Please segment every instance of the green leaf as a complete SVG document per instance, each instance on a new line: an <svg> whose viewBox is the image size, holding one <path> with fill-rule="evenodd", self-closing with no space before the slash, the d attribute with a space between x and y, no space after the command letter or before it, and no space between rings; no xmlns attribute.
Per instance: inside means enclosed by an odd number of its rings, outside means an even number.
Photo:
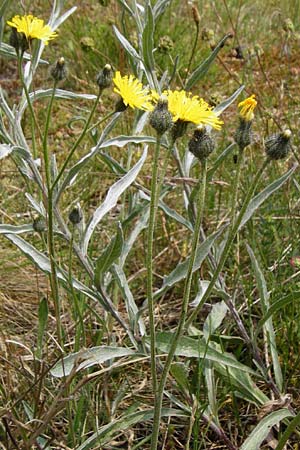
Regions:
<svg viewBox="0 0 300 450"><path fill-rule="evenodd" d="M239 227L239 230L244 226L247 221L251 218L254 213L261 205L264 201L268 199L270 195L271 195L279 189L291 176L295 170L299 166L294 165L291 169L282 176L276 180L268 186L251 200L246 210Z"/></svg>
<svg viewBox="0 0 300 450"><path fill-rule="evenodd" d="M284 450L285 446L285 445L290 437L294 432L296 429L300 424L300 413L298 413L297 416L295 416L289 424L279 441L277 445L276 450Z"/></svg>
<svg viewBox="0 0 300 450"><path fill-rule="evenodd" d="M261 329L267 320L274 314L284 307L293 302L300 299L300 291L296 291L292 293L291 293L275 302L270 306L266 313L258 323L256 329L255 334L256 339Z"/></svg>
<svg viewBox="0 0 300 450"><path fill-rule="evenodd" d="M86 369L95 365L98 365L115 358L118 358L126 356L137 356L137 353L131 349L123 347L97 346L89 349L70 354L61 360L52 368L50 372L52 376L60 378L69 375L74 368L76 372Z"/></svg>
<svg viewBox="0 0 300 450"><path fill-rule="evenodd" d="M118 227L116 235L105 249L96 261L95 266L95 270L94 281L96 286L101 285L103 277L108 271L112 265L121 255L124 241L122 228L120 223L118 223Z"/></svg>
<svg viewBox="0 0 300 450"><path fill-rule="evenodd" d="M164 277L163 284L160 290L155 293L155 297L159 295L167 288L172 286L186 277L187 272L189 264L189 257L183 262L178 264L174 270L168 275ZM220 235L224 231L224 226L216 232L210 236L202 243L198 247L196 254L195 262L193 268L193 272L199 269L209 252L215 241Z"/></svg>
<svg viewBox="0 0 300 450"><path fill-rule="evenodd" d="M146 7L145 21L145 25L143 30L142 37L143 60L145 67L151 74L155 68L155 64L153 54L154 41L153 37L155 26L152 9L150 3Z"/></svg>
<svg viewBox="0 0 300 450"><path fill-rule="evenodd" d="M16 52L14 48L10 45L3 42L1 42L0 45L0 55L6 57L12 57L17 58ZM29 61L31 60L31 56L29 53L25 52L23 56L24 60ZM39 62L42 64L49 64L48 62L42 59L41 58Z"/></svg>
<svg viewBox="0 0 300 450"><path fill-rule="evenodd" d="M247 401L259 406L267 402L269 399L255 384L248 373L232 367L224 367L223 365L214 362L213 364L215 369L220 375L223 381L227 383L230 388L234 387L237 391L238 395Z"/></svg>
<svg viewBox="0 0 300 450"><path fill-rule="evenodd" d="M25 224L16 226L14 225L0 224L0 234L7 234L5 233L14 234L19 234L29 232L34 232L32 224Z"/></svg>
<svg viewBox="0 0 300 450"><path fill-rule="evenodd" d="M170 5L171 1L172 0L157 0L155 3L153 10L153 14L155 18L156 21L164 12L166 8Z"/></svg>
<svg viewBox="0 0 300 450"><path fill-rule="evenodd" d="M218 157L214 163L213 163L212 167L208 170L207 175L207 179L210 181L212 178L214 174L219 167L232 152L232 151L236 145L234 142L227 147L225 149Z"/></svg>
<svg viewBox="0 0 300 450"><path fill-rule="evenodd" d="M228 98L226 99L214 108L213 111L218 115L219 115L231 105L237 98L244 89L245 87L246 86L242 85Z"/></svg>
<svg viewBox="0 0 300 450"><path fill-rule="evenodd" d="M154 413L154 408L149 410L140 411L129 414L128 413L106 425L102 426L77 448L76 450L88 450L92 448L95 448L95 444L100 444L102 446L110 441L115 433L119 434L124 431L130 428L134 425L138 423L144 423L149 420L153 419ZM188 417L187 414L180 410L168 408L162 408L161 415L163 417L171 417L173 416L181 418Z"/></svg>
<svg viewBox="0 0 300 450"><path fill-rule="evenodd" d="M239 450L259 450L262 443L267 436L271 428L287 417L291 417L292 416L291 412L287 409L281 409L274 412L269 415L261 420L260 422L251 433L250 435L243 444Z"/></svg>
<svg viewBox="0 0 300 450"><path fill-rule="evenodd" d="M127 145L132 143L137 144L148 143L155 144L157 139L151 136L129 136L121 135L116 137L115 137L108 140L102 143L100 147L101 149L106 147L115 146L121 148Z"/></svg>
<svg viewBox="0 0 300 450"><path fill-rule="evenodd" d="M91 237L96 227L101 220L112 208L116 206L118 200L122 193L134 182L144 163L146 159L147 155L147 147L145 147L144 151L139 161L120 179L109 188L107 195L103 203L97 208L89 222L86 229L82 245L84 254L87 254L88 245Z"/></svg>
<svg viewBox="0 0 300 450"><path fill-rule="evenodd" d="M181 362L173 362L171 366L170 371L172 375L175 379L178 384L181 388L189 390L189 385L188 372L186 364Z"/></svg>
<svg viewBox="0 0 300 450"><path fill-rule="evenodd" d="M217 329L218 329L226 315L228 310L228 308L224 301L222 301L217 303L213 306L204 323L203 329L203 333L206 340L208 340L211 335L214 334Z"/></svg>
<svg viewBox="0 0 300 450"><path fill-rule="evenodd" d="M125 274L122 267L118 265L114 264L112 269L114 277L118 284L119 288L121 291L126 304L126 309L128 314L130 326L131 330L134 330L134 333L137 334L137 325L139 325L139 332L141 336L145 336L145 326L143 321L139 314L139 310L135 302L133 295L131 291Z"/></svg>
<svg viewBox="0 0 300 450"><path fill-rule="evenodd" d="M118 27L113 26L113 29L115 33L117 38L121 44L127 52L133 59L135 62L136 63L140 61L141 61L141 57L138 54L135 49L129 42L125 37L117 28Z"/></svg>
<svg viewBox="0 0 300 450"><path fill-rule="evenodd" d="M200 79L204 77L213 62L217 56L222 47L223 48L226 41L231 35L230 33L227 33L216 46L215 48L206 60L199 65L195 71L191 74L186 83L185 88L187 90L191 90L191 89Z"/></svg>
<svg viewBox="0 0 300 450"><path fill-rule="evenodd" d="M273 325L272 316L264 323L265 332L267 339L269 349L271 354L274 371L275 378L277 386L281 392L283 385L283 380L282 373L277 350L276 339ZM269 296L268 292L265 278L253 251L250 246L246 244L253 268L260 297L263 313L265 314L270 307Z"/></svg>
<svg viewBox="0 0 300 450"><path fill-rule="evenodd" d="M204 339L195 339L183 336L179 341L174 355L190 358L198 358L216 362L224 365L225 366L236 368L253 375L258 375L252 369L243 364L238 362L234 356L228 353L223 353L213 348L206 343ZM166 332L156 333L156 344L159 351L168 353L174 333ZM149 338L147 337L145 342L150 343Z"/></svg>

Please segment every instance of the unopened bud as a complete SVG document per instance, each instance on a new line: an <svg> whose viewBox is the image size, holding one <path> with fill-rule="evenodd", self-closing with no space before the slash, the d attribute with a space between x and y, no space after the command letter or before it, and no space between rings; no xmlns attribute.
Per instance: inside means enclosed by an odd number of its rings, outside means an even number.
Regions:
<svg viewBox="0 0 300 450"><path fill-rule="evenodd" d="M163 135L167 130L171 128L172 124L172 116L168 109L168 101L165 99L160 99L157 104L154 110L151 112L150 117L150 124L156 131L159 136Z"/></svg>
<svg viewBox="0 0 300 450"><path fill-rule="evenodd" d="M124 112L128 107L123 101L123 99L122 98L118 100L115 105L115 112Z"/></svg>
<svg viewBox="0 0 300 450"><path fill-rule="evenodd" d="M69 215L69 219L70 221L73 225L77 225L82 221L83 217L83 215L80 207L77 206L73 208Z"/></svg>
<svg viewBox="0 0 300 450"><path fill-rule="evenodd" d="M277 160L286 158L290 150L290 140L292 135L291 131L288 129L280 133L275 134L266 139L265 144L265 150L267 155L270 159Z"/></svg>
<svg viewBox="0 0 300 450"><path fill-rule="evenodd" d="M214 140L204 127L203 128L195 130L192 138L189 142L188 147L190 152L197 158L201 161L205 159L212 153L215 148L215 142Z"/></svg>
<svg viewBox="0 0 300 450"><path fill-rule="evenodd" d="M253 136L252 131L252 120L244 120L246 119L240 117L239 120L239 125L236 132L234 136L235 141L241 151L246 147L251 144Z"/></svg>
<svg viewBox="0 0 300 450"><path fill-rule="evenodd" d="M99 87L102 90L109 87L111 84L113 76L113 72L112 68L110 64L106 64L102 70L99 73L96 80Z"/></svg>
<svg viewBox="0 0 300 450"><path fill-rule="evenodd" d="M61 81L66 78L67 74L67 70L64 57L60 57L57 61L52 67L50 71L50 73L52 77L56 82Z"/></svg>
<svg viewBox="0 0 300 450"><path fill-rule="evenodd" d="M192 12L194 21L197 25L200 23L200 14L198 9L195 4L194 6L193 4L192 8Z"/></svg>
<svg viewBox="0 0 300 450"><path fill-rule="evenodd" d="M22 54L23 53L29 48L29 44L27 39L24 33L20 33L15 29L17 28L12 28L9 40L10 45L15 48L17 54L20 50Z"/></svg>
<svg viewBox="0 0 300 450"><path fill-rule="evenodd" d="M46 231L46 227L47 228L45 219L41 217L36 217L38 218L35 218L32 225L34 230L35 231L39 233Z"/></svg>
<svg viewBox="0 0 300 450"><path fill-rule="evenodd" d="M188 124L188 122L178 119L173 125L171 129L171 134L173 142L175 143L176 140L184 135L186 132Z"/></svg>

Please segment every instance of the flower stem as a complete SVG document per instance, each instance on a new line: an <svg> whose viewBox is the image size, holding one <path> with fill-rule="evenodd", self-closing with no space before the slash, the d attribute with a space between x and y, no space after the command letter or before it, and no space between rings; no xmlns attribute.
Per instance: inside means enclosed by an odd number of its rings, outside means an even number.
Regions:
<svg viewBox="0 0 300 450"><path fill-rule="evenodd" d="M197 213L193 236L191 253L184 289L183 298L180 317L177 329L172 339L166 362L165 363L158 387L157 394L155 398L154 417L152 437L151 446L151 450L156 450L158 445L159 429L161 417L161 413L164 390L166 382L176 349L179 340L182 335L187 315L188 306L189 302L192 282L193 271L199 239L205 199L206 184L207 164L205 159L201 164L201 178L199 182L199 187L197 201Z"/></svg>
<svg viewBox="0 0 300 450"><path fill-rule="evenodd" d="M199 35L199 24L197 21L196 26L196 31L195 38L192 50L188 64L186 71L185 82L185 84L188 77L190 69L195 53L198 41Z"/></svg>
<svg viewBox="0 0 300 450"><path fill-rule="evenodd" d="M60 303L59 290L56 267L55 256L54 231L53 199L53 196L51 188L52 181L51 170L51 155L48 150L48 135L51 117L52 108L55 96L57 82L54 82L53 89L48 106L45 127L43 138L43 153L46 177L47 193L47 200L46 198L47 206L47 233L48 251L50 260L51 270L50 278L51 288L55 311L58 342L61 348L63 348L62 335L62 330L60 316Z"/></svg>
<svg viewBox="0 0 300 450"><path fill-rule="evenodd" d="M85 136L87 132L97 106L100 99L102 92L100 88L98 94L88 118L82 131L80 135L76 141L73 145L59 172L58 175L54 181L51 190L52 194L53 193L56 186L64 173L65 170L69 162L77 148L78 147Z"/></svg>
<svg viewBox="0 0 300 450"><path fill-rule="evenodd" d="M191 324L194 319L198 314L202 306L209 297L213 289L217 279L224 266L230 251L235 238L237 234L243 218L247 208L251 200L257 186L265 169L270 161L268 157L264 162L261 167L258 171L247 193L241 209L238 215L234 224L231 228L224 248L217 266L214 272L213 276L209 285L201 300L187 321L186 324L187 328Z"/></svg>
<svg viewBox="0 0 300 450"><path fill-rule="evenodd" d="M159 194L157 186L158 176L158 168L160 149L160 144L161 138L157 134L157 138L152 166L151 188L150 207L150 211L147 241L147 253L146 257L147 277L147 290L148 312L149 316L150 338L151 366L151 371L153 391L155 396L157 391L156 355L155 323L154 314L153 284L153 245L155 222L156 215L158 204L158 198Z"/></svg>

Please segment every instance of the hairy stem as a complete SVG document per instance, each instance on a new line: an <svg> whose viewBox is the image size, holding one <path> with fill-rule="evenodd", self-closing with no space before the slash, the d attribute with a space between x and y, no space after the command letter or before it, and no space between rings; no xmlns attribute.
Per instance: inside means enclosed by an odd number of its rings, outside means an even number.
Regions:
<svg viewBox="0 0 300 450"><path fill-rule="evenodd" d="M201 165L201 178L199 182L199 187L197 201L197 213L193 236L191 253L184 289L181 312L179 322L175 333L172 339L166 362L165 363L155 399L153 428L151 446L151 450L156 450L158 445L159 429L161 417L161 413L164 390L169 371L174 357L177 345L179 340L182 335L187 316L188 304L189 304L194 264L195 262L197 248L199 241L201 225L203 214L206 186L207 163L205 159Z"/></svg>
<svg viewBox="0 0 300 450"><path fill-rule="evenodd" d="M157 134L157 139L152 166L151 190L150 205L150 212L147 239L147 253L146 257L147 277L147 294L148 308L150 332L150 341L151 363L151 369L152 383L154 395L156 395L157 389L156 357L155 321L154 316L153 282L153 244L155 223L159 193L157 188L158 176L158 169L160 149L160 136Z"/></svg>

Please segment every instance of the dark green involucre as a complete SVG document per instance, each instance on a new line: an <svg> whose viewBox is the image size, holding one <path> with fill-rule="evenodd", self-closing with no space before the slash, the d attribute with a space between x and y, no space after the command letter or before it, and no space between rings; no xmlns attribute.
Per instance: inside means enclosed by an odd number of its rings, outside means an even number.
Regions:
<svg viewBox="0 0 300 450"><path fill-rule="evenodd" d="M234 136L235 141L239 147L240 150L243 151L245 147L246 147L251 144L253 139L252 126L252 120L244 120L246 119L240 117L239 120L239 125L236 132Z"/></svg>
<svg viewBox="0 0 300 450"><path fill-rule="evenodd" d="M212 153L215 148L215 141L207 131L205 128L195 130L192 138L189 142L188 147L190 152L197 158L201 161L205 159Z"/></svg>
<svg viewBox="0 0 300 450"><path fill-rule="evenodd" d="M67 70L65 62L65 59L62 57L60 57L50 70L51 75L52 77L56 82L61 81L67 77Z"/></svg>
<svg viewBox="0 0 300 450"><path fill-rule="evenodd" d="M265 144L265 150L267 155L270 159L277 160L286 158L290 150L290 141L292 134L290 130L286 130L280 133L275 134L266 139Z"/></svg>
<svg viewBox="0 0 300 450"><path fill-rule="evenodd" d="M154 110L151 112L150 117L150 125L154 128L158 135L162 135L171 128L172 124L172 116L170 112L168 110L168 101L166 100L159 100Z"/></svg>
<svg viewBox="0 0 300 450"><path fill-rule="evenodd" d="M113 76L113 72L112 68L110 64L106 64L102 70L99 73L96 80L99 87L102 90L111 86Z"/></svg>

